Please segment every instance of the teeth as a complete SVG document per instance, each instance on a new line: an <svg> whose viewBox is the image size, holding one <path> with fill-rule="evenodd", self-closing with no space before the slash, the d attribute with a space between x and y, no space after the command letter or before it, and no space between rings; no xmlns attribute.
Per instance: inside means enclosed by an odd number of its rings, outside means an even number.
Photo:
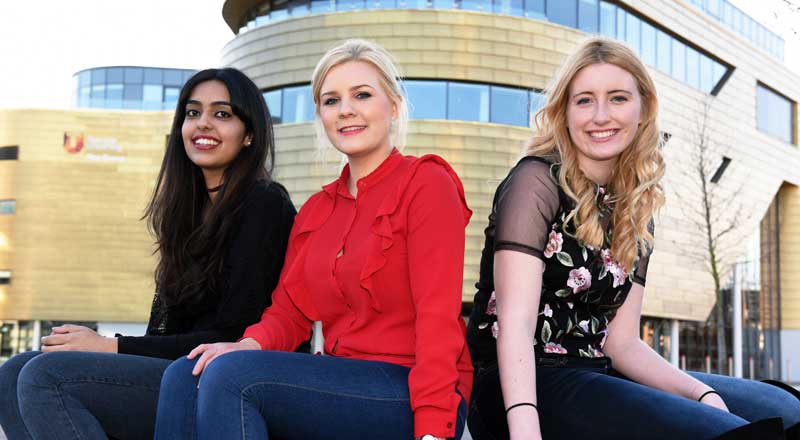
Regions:
<svg viewBox="0 0 800 440"><path fill-rule="evenodd" d="M219 143L220 142L211 139L205 138L201 138L196 140L195 141L196 144L205 145L218 145Z"/></svg>
<svg viewBox="0 0 800 440"><path fill-rule="evenodd" d="M598 132L591 132L589 133L590 137L595 138L603 138L608 137L612 135L617 131L613 130L606 130L608 131Z"/></svg>
<svg viewBox="0 0 800 440"><path fill-rule="evenodd" d="M341 129L341 132L350 132L360 130L364 127L349 127Z"/></svg>

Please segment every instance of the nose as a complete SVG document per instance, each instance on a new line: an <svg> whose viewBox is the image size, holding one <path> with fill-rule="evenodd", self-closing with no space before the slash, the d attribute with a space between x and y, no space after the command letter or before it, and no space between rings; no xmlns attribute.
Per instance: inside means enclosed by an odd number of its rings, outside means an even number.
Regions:
<svg viewBox="0 0 800 440"><path fill-rule="evenodd" d="M346 118L351 116L355 113L353 108L349 99L344 98L339 101L339 118Z"/></svg>
<svg viewBox="0 0 800 440"><path fill-rule="evenodd" d="M607 103L603 101L598 101L595 110L593 117L593 122L597 125L602 125L610 121L610 117L609 112L609 108Z"/></svg>
<svg viewBox="0 0 800 440"><path fill-rule="evenodd" d="M211 125L211 117L209 112L203 112L197 119L197 127L200 129L205 130L210 129Z"/></svg>

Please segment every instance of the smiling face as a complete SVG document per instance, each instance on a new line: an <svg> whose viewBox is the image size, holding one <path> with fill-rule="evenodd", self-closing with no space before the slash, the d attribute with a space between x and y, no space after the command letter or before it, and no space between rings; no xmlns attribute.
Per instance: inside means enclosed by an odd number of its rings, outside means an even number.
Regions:
<svg viewBox="0 0 800 440"><path fill-rule="evenodd" d="M198 84L192 91L186 104L184 121L182 127L182 136L185 150L190 160L203 170L208 186L220 185L223 172L239 153L245 144L250 143L250 138L241 119L233 113L228 90L223 82L216 80L210 80Z"/></svg>
<svg viewBox="0 0 800 440"><path fill-rule="evenodd" d="M319 107L318 112L328 138L335 148L347 156L349 160L373 157L384 157L391 149L391 124L397 113L397 107L387 94L381 84L378 70L369 63L360 61L350 61L331 68L325 77L320 88Z"/></svg>
<svg viewBox="0 0 800 440"><path fill-rule="evenodd" d="M620 154L630 145L636 134L642 118L642 103L635 78L627 71L613 64L601 63L587 66L576 74L569 87L569 99L567 107L567 121L570 137L577 151L580 167L590 178L594 175L608 175L613 168Z"/></svg>

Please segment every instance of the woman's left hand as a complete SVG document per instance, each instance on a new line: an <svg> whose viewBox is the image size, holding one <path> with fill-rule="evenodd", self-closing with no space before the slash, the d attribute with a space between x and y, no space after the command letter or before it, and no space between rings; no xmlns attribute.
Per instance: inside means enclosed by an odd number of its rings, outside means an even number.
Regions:
<svg viewBox="0 0 800 440"><path fill-rule="evenodd" d="M195 376L200 375L205 368L216 358L226 353L242 350L261 350L260 344L251 338L246 338L236 343L224 342L199 345L188 354L187 358L191 360L198 356L199 357L191 373Z"/></svg>
<svg viewBox="0 0 800 440"><path fill-rule="evenodd" d="M51 334L42 338L42 352L73 351L98 352L106 352L117 353L117 339L104 337L98 334L93 330L83 326L68 324L60 326L53 327Z"/></svg>

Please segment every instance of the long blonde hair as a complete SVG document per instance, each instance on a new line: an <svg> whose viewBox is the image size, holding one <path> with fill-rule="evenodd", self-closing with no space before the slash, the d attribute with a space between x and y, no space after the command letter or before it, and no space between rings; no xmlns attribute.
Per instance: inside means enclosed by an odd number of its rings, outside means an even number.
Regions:
<svg viewBox="0 0 800 440"><path fill-rule="evenodd" d="M527 146L527 155L556 156L560 162L558 181L565 194L576 203L566 221L573 221L575 237L586 245L601 249L605 240L596 199L596 185L580 170L576 150L569 133L566 116L571 82L580 70L590 65L602 63L612 64L627 71L636 79L642 104L641 123L630 145L620 154L609 182L609 189L615 205L611 226L613 233L611 247L612 256L627 270L632 269L640 249L645 253L652 249L654 238L648 227L658 209L664 204L665 198L660 182L665 172L665 165L660 150L660 134L657 126L658 100L654 84L644 65L628 47L611 39L599 37L588 39L565 61L547 93L546 105L535 115L536 135Z"/></svg>
<svg viewBox="0 0 800 440"><path fill-rule="evenodd" d="M394 147L401 149L405 146L408 121L408 108L405 101L399 71L391 55L384 49L375 43L361 39L349 39L328 50L319 61L312 75L311 91L315 107L315 126L317 142L321 148L331 147L319 117L320 96L322 83L331 69L339 65L353 61L360 61L369 63L378 71L380 84L397 109L397 116L392 128L391 139Z"/></svg>

